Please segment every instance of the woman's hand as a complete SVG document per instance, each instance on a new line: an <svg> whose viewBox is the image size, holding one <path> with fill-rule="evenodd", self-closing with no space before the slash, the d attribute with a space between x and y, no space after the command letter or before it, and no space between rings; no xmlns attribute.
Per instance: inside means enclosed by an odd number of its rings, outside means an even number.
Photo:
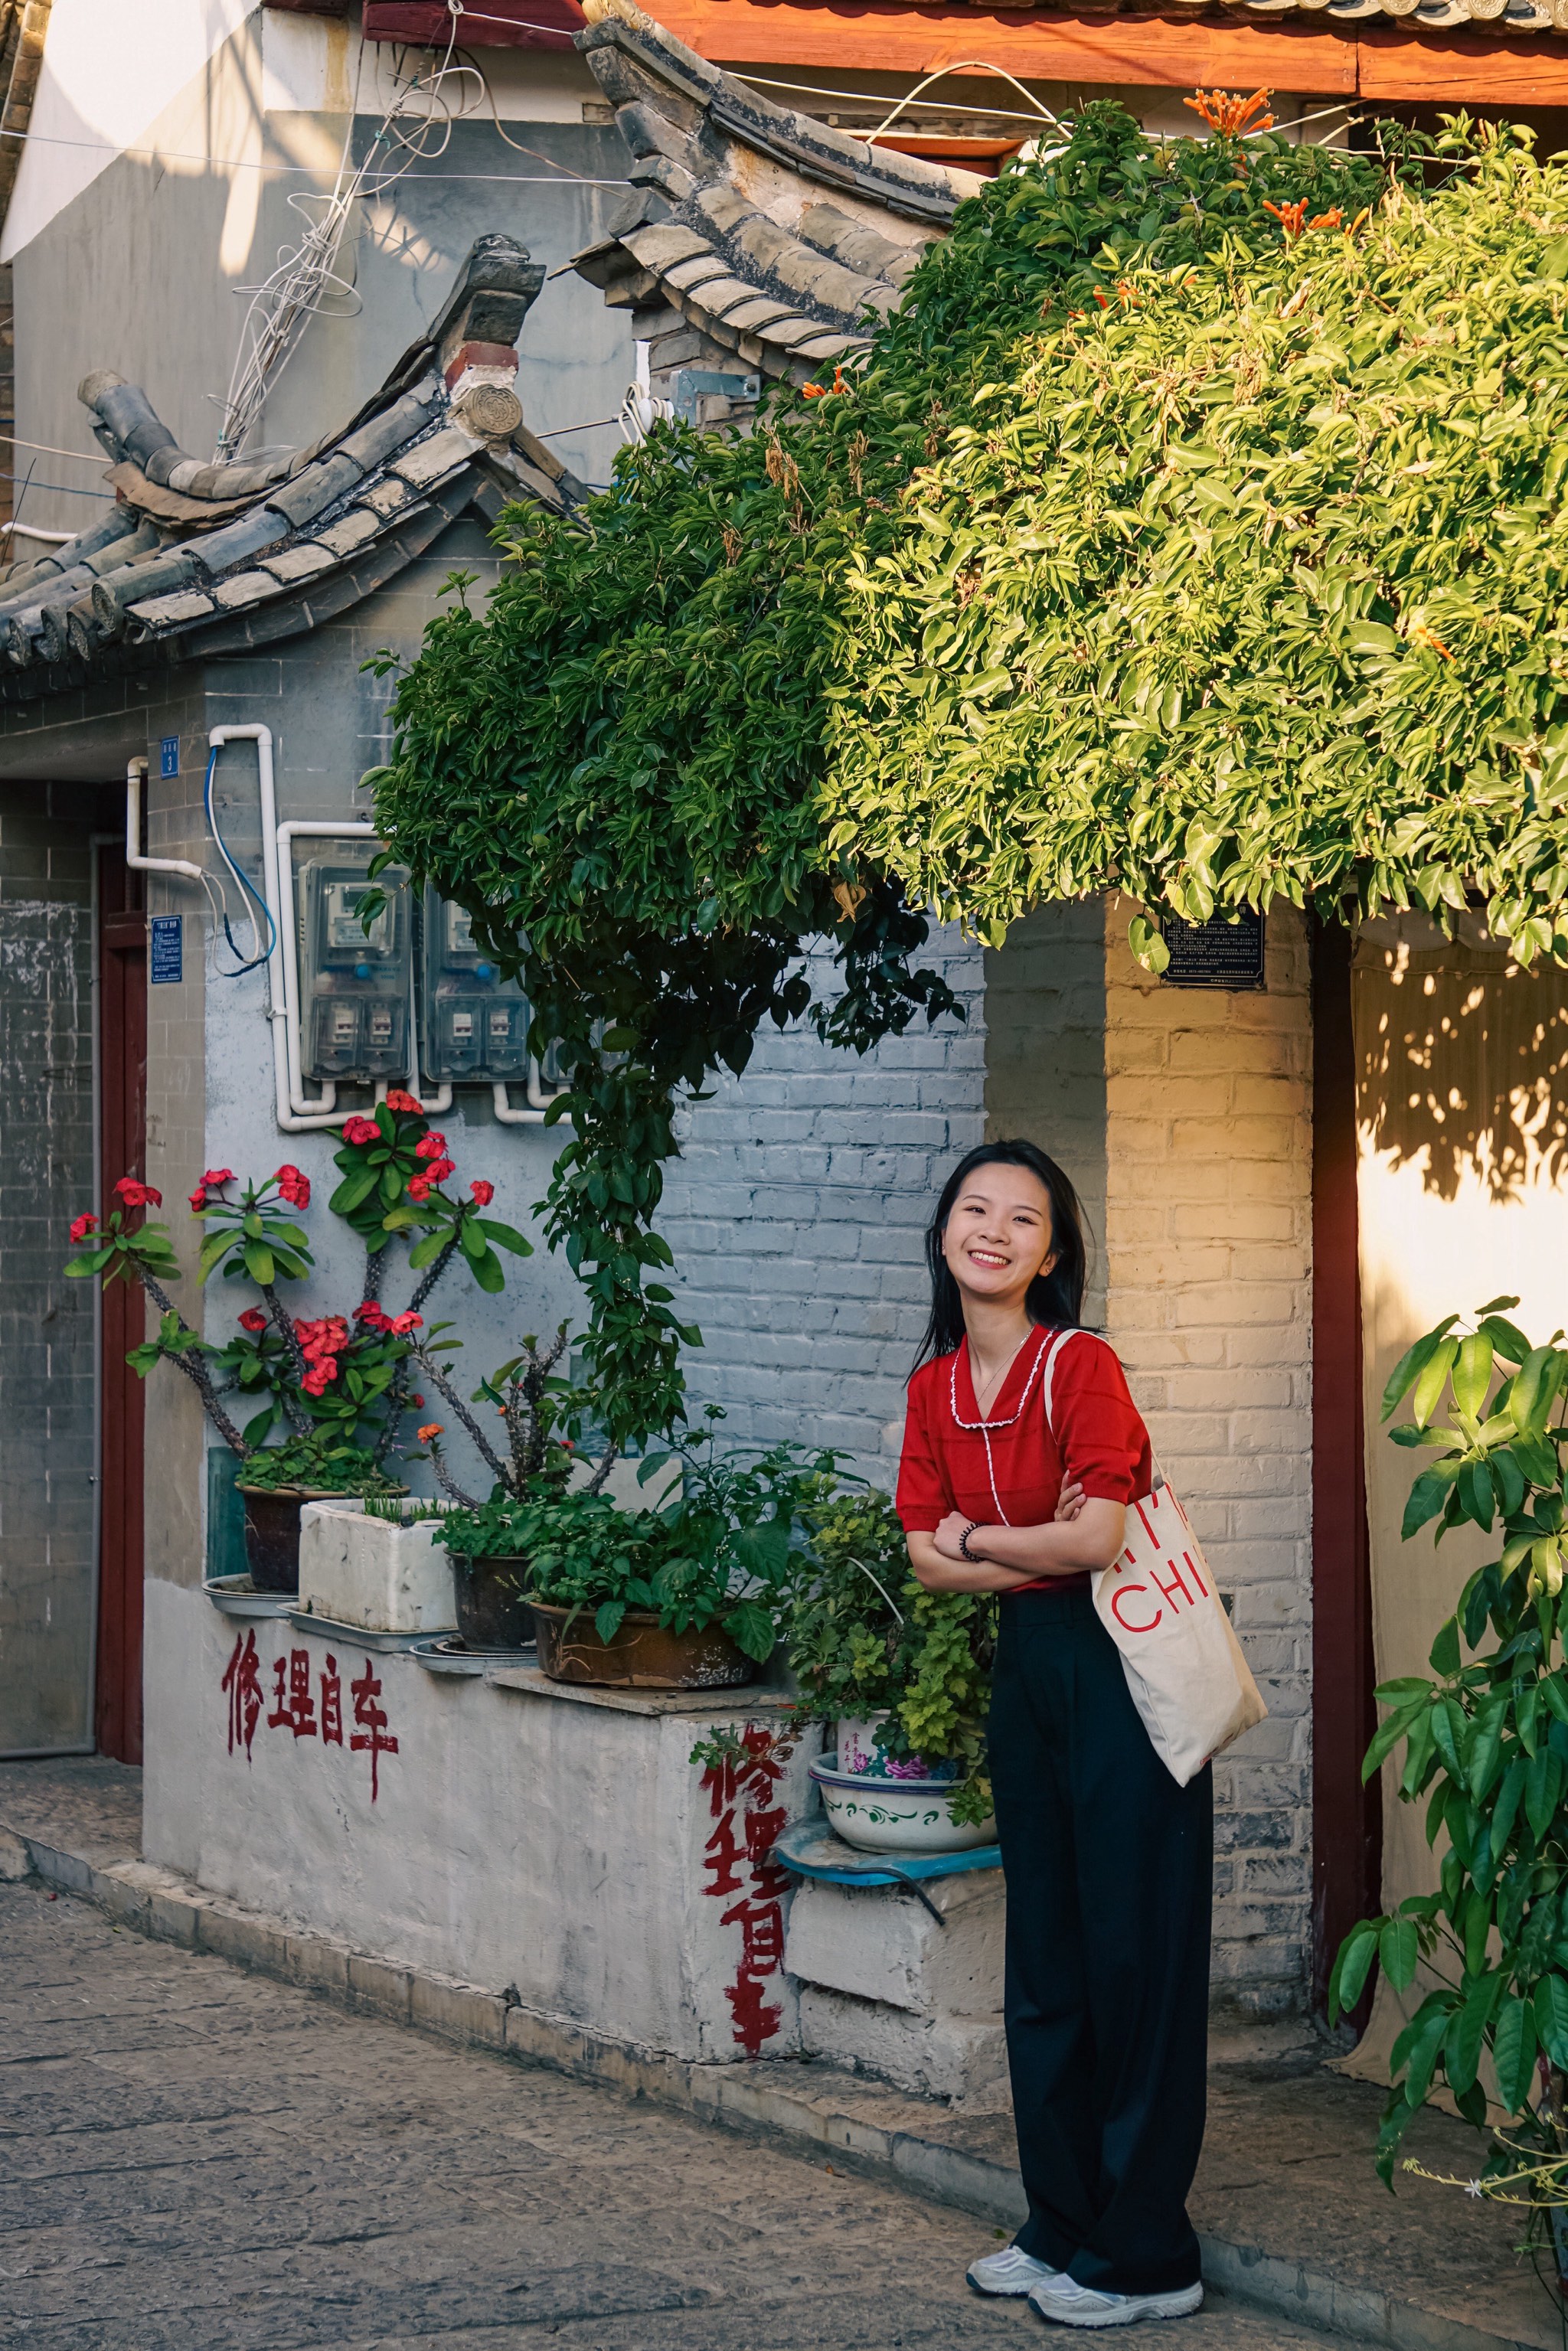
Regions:
<svg viewBox="0 0 1568 2351"><path fill-rule="evenodd" d="M1061 1489L1054 1514L1054 1522L1070 1524L1076 1520L1083 1508L1084 1493L1082 1483L1070 1479Z"/></svg>
<svg viewBox="0 0 1568 2351"><path fill-rule="evenodd" d="M965 1557L962 1539L977 1523L958 1512L949 1512L941 1521L932 1537L936 1550L946 1559L961 1562Z"/></svg>

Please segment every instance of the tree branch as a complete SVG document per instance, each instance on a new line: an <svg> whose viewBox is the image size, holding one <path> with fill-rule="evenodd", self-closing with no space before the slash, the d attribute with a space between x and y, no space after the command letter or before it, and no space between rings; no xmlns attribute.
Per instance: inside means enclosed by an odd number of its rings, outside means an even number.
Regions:
<svg viewBox="0 0 1568 2351"><path fill-rule="evenodd" d="M274 1325L284 1341L301 1386L309 1368L291 1317L287 1313L273 1285L258 1285ZM277 1391L287 1416L299 1437L308 1437L312 1424L297 1397L285 1388Z"/></svg>
<svg viewBox="0 0 1568 2351"><path fill-rule="evenodd" d="M163 1348L163 1357L183 1371L197 1389L209 1419L233 1452L243 1462L250 1458L252 1451L218 1401L218 1394L198 1350L202 1344L156 1280L138 1266L138 1276L147 1293L162 1314L172 1314L181 1332L189 1333L197 1344L188 1352L175 1353Z"/></svg>
<svg viewBox="0 0 1568 2351"><path fill-rule="evenodd" d="M506 1468L490 1445L484 1432L443 1371L424 1349L415 1345L411 1350L413 1360L417 1361L423 1375L456 1416L474 1441L479 1452L499 1483L510 1489L510 1480Z"/></svg>
<svg viewBox="0 0 1568 2351"><path fill-rule="evenodd" d="M479 1510L483 1505L458 1487L448 1471L436 1444L433 1439L429 1448L433 1468L437 1481L446 1494L463 1508L475 1510Z"/></svg>

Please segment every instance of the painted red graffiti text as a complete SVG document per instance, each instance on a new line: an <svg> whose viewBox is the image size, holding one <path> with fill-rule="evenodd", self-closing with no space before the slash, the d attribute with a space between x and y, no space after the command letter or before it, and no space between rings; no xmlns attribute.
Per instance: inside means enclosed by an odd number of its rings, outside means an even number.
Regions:
<svg viewBox="0 0 1568 2351"><path fill-rule="evenodd" d="M264 1664L257 1650L255 1630L251 1629L236 1639L219 1686L227 1701L227 1743L230 1755L241 1745L249 1760L259 1726L290 1733L295 1740L319 1738L323 1745L345 1745L342 1679L336 1656L329 1653L314 1683L309 1651L295 1648L271 1661L272 1699L268 1707L263 1685ZM380 1758L399 1753L400 1740L390 1732L390 1719L382 1701L382 1682L368 1659L363 1673L350 1683L355 1729L346 1742L351 1750L370 1755L371 1802L379 1800Z"/></svg>
<svg viewBox="0 0 1568 2351"><path fill-rule="evenodd" d="M734 2022L734 2040L752 2057L779 2031L783 2007L765 1998L782 1969L785 1925L781 1899L789 1881L768 1857L789 1818L786 1810L771 1802L784 1768L766 1731L748 1726L741 1738L746 1755L708 1768L703 1779L716 1825L705 1847L706 1893L717 1898L738 1896L721 1914L721 1924L740 1928L741 1947L737 1973L726 1991Z"/></svg>

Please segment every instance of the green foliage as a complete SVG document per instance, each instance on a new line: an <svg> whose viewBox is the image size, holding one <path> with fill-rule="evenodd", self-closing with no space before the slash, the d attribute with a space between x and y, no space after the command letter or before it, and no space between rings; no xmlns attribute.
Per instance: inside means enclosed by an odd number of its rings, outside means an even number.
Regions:
<svg viewBox="0 0 1568 2351"><path fill-rule="evenodd" d="M221 1265L225 1279L247 1280L265 1293L272 1289L279 1276L291 1280L305 1280L315 1265L306 1232L282 1211L287 1203L280 1194L276 1175L256 1185L246 1180L236 1203L222 1198L225 1185L192 1212L203 1220L204 1233L198 1265L198 1281L204 1284Z"/></svg>
<svg viewBox="0 0 1568 2351"><path fill-rule="evenodd" d="M373 1452L322 1432L290 1439L283 1444L254 1452L246 1459L238 1483L265 1491L301 1489L340 1495L396 1495L404 1490L380 1468Z"/></svg>
<svg viewBox="0 0 1568 2351"><path fill-rule="evenodd" d="M664 1628L681 1632L718 1624L747 1655L766 1663L779 1637L784 1610L810 1561L796 1537L796 1519L810 1499L831 1488L838 1464L831 1450L807 1456L785 1445L752 1456L739 1450L720 1451L713 1426L684 1437L670 1452L647 1456L638 1472L643 1483L674 1466L681 1478L656 1509L622 1510L602 1492L563 1489L558 1478L540 1477L517 1494L498 1485L487 1504L446 1515L438 1538L456 1554L522 1558L529 1587L539 1598L576 1613L588 1608L601 1639L612 1639L629 1609L653 1610Z"/></svg>
<svg viewBox="0 0 1568 2351"><path fill-rule="evenodd" d="M790 1661L801 1687L800 1712L808 1719L889 1714L883 1736L890 1753L961 1765L966 1785L956 1805L960 1818L984 1819L990 1811L990 1783L984 1759L995 1625L994 1604L987 1595L925 1592L911 1573L904 1531L890 1498L870 1489L809 1502L803 1513L813 1557L812 1572L799 1584L787 1625Z"/></svg>
<svg viewBox="0 0 1568 2351"><path fill-rule="evenodd" d="M1441 2078L1470 2121L1485 2124L1488 2102L1478 2074L1483 2052L1490 2052L1511 2127L1496 2140L1484 2180L1520 2176L1521 2157L1534 2151L1554 2177L1568 2157L1559 2135L1568 2037L1568 1666L1561 1656L1565 1548L1563 1397L1568 1361L1561 1335L1537 1347L1507 1317L1518 1300L1500 1298L1479 1311L1471 1329L1451 1315L1411 1347L1389 1380L1382 1405L1385 1423L1408 1397L1414 1417L1389 1433L1426 1459L1405 1515L1406 1537L1436 1520L1436 1540L1465 1522L1500 1535L1500 1555L1471 1575L1431 1647L1432 1676L1390 1680L1375 1692L1386 1711L1364 1761L1367 1778L1403 1746L1400 1800L1425 1802L1427 1842L1441 1852L1438 1891L1404 1901L1395 1915L1360 1921L1342 1945L1330 1985L1331 2019L1358 2001L1375 1960L1401 1991L1422 1977L1431 1985L1393 2048L1393 2093L1385 2113L1377 2165L1387 2181L1403 2132ZM1433 1425L1446 1395L1452 1419Z"/></svg>
<svg viewBox="0 0 1568 2351"><path fill-rule="evenodd" d="M298 1319L284 1306L277 1283L306 1279L315 1267L308 1235L287 1212L308 1209L311 1186L298 1168L287 1164L258 1184L225 1168L207 1170L189 1201L204 1229L197 1278L204 1285L215 1270L255 1285L263 1301L238 1315L243 1332L214 1347L192 1328L170 1301L163 1285L182 1277L166 1226L130 1220L162 1200L158 1191L130 1176L114 1187L120 1202L101 1228L90 1211L72 1221L72 1240L89 1245L65 1269L69 1276L140 1281L161 1313L157 1331L126 1358L141 1378L167 1359L197 1386L206 1415L233 1452L247 1462L280 1426L336 1458L371 1447L378 1468L385 1461L405 1413L421 1308L450 1264L460 1258L478 1288L493 1293L505 1286L497 1246L519 1255L532 1253L525 1237L486 1213L494 1186L478 1180L467 1202L451 1200L441 1187L455 1170L444 1142L413 1097L394 1090L371 1117L347 1113L336 1161L343 1176L330 1204L366 1244L363 1290L353 1314ZM393 1318L379 1302L392 1241L413 1235L408 1268L419 1275L409 1307ZM230 1417L223 1400L236 1395L260 1406L241 1429Z"/></svg>
<svg viewBox="0 0 1568 2351"><path fill-rule="evenodd" d="M1484 133L1448 183L1427 196L1396 185L1362 219L1351 183L1325 185L1348 225L1285 229L1247 198L1194 266L1165 234L1123 261L1097 303L1068 287L1019 340L843 573L823 801L831 842L996 936L1032 902L1113 887L1188 919L1280 897L1332 911L1417 904L1445 918L1479 890L1491 927L1522 958L1568 951L1568 632L1561 617L1568 542L1557 393L1568 378L1561 244L1568 226L1568 165L1537 166L1521 135ZM1062 203L1087 158L1071 153L997 203L1026 216Z"/></svg>
<svg viewBox="0 0 1568 2351"><path fill-rule="evenodd" d="M387 853L468 909L478 938L523 980L536 1010L535 1046L559 1048L575 1130L550 1184L547 1229L588 1287L587 1360L618 1441L674 1426L683 1411L678 1352L699 1336L675 1316L655 1223L677 1092L746 1066L758 1025L810 1014L826 1038L859 1049L955 1007L942 980L912 967L932 902L994 929L1040 894L1077 894L1115 881L1182 907L1243 895L1254 872L1293 891L1292 860L1239 861L1225 826L1188 861L1185 816L1173 846L1166 799L1213 803L1213 763L1161 778L1153 820L1142 799L1149 726L1176 723L1168 685L1226 651L1163 610L1146 644L1124 629L1109 584L1123 559L1163 530L1166 444L1223 407L1228 320L1297 287L1270 205L1362 211L1389 184L1382 163L1275 138L1150 141L1119 107L1088 107L1058 158L1003 176L961 211L852 375L819 398L779 389L747 438L662 427L618 460L614 487L575 517L514 509L499 533L509 560L483 613L459 600L433 623L393 696L393 757L371 779ZM1157 314L1178 344L1129 424L1119 337ZM820 936L834 942L842 992L813 1003L801 952ZM1381 626L1379 595L1358 579L1321 597ZM1308 568L1327 559L1299 514L1285 537ZM1065 643L1072 720L1058 731L1055 662ZM1091 507L1058 533L1067 473ZM1237 536L1251 550L1275 545L1249 510ZM1338 397L1328 360L1311 374L1312 402ZM1129 275L1155 290L1129 310L1113 290ZM1224 771L1239 768L1218 715Z"/></svg>

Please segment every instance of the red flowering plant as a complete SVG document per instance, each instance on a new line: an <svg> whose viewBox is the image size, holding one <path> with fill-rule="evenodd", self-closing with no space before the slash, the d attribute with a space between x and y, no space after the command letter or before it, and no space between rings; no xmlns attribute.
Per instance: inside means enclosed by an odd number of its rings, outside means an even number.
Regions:
<svg viewBox="0 0 1568 2351"><path fill-rule="evenodd" d="M204 1341L175 1310L163 1285L181 1277L166 1227L131 1220L160 1195L130 1176L116 1186L121 1202L101 1231L91 1214L74 1220L72 1240L91 1243L66 1269L71 1275L139 1280L162 1313L158 1332L127 1358L144 1377L165 1356L193 1381L213 1426L246 1464L246 1481L366 1490L390 1483L386 1464L404 1414L424 1399L411 1395L414 1334L423 1328L422 1307L455 1257L465 1259L481 1289L505 1287L495 1244L525 1255L530 1246L519 1232L482 1214L494 1196L494 1186L478 1178L466 1200L454 1200L441 1188L455 1170L444 1136L433 1133L419 1103L394 1091L371 1116L346 1118L337 1164L344 1175L330 1205L366 1242L362 1301L350 1312L297 1319L283 1301L278 1284L308 1278L316 1263L308 1235L296 1217L310 1207L310 1179L287 1162L260 1183L243 1181L228 1167L208 1169L189 1198L204 1228L198 1278L204 1285L214 1273L253 1284L262 1301L239 1313L237 1332L220 1348ZM380 1299L393 1246L414 1237L407 1256L419 1279L406 1309L391 1314ZM233 1395L260 1407L240 1428L225 1406Z"/></svg>

